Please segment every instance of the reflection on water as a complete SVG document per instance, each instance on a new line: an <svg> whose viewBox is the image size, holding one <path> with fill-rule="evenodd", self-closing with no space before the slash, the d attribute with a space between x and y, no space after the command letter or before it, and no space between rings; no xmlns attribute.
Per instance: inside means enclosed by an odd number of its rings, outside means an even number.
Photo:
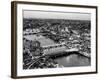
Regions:
<svg viewBox="0 0 100 80"><path fill-rule="evenodd" d="M90 66L91 64L90 63L90 59L87 58L76 54L72 54L72 55L61 57L54 60L57 61L59 65L64 65L62 66L67 67L80 66Z"/></svg>

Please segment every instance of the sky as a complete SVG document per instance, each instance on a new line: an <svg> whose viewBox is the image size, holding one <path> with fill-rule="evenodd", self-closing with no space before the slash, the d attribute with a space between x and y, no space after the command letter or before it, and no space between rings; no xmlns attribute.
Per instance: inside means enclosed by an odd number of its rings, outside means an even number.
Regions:
<svg viewBox="0 0 100 80"><path fill-rule="evenodd" d="M68 12L56 12L52 11L54 12L46 11L35 11L29 10L31 11L27 10L24 10L23 13L23 17L26 18L35 18L48 19L65 19L78 20L91 20L91 14L87 13L82 13Z"/></svg>

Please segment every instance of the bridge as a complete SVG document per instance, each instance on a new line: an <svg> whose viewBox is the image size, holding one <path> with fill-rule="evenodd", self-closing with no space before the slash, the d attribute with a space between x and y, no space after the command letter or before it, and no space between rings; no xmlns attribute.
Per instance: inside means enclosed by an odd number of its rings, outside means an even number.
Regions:
<svg viewBox="0 0 100 80"><path fill-rule="evenodd" d="M60 44L57 44L53 45L43 46L44 51L44 55L55 56L67 55L76 54L89 58L91 58L91 55L85 52L78 52L80 51L76 48L67 49L66 44L64 43Z"/></svg>

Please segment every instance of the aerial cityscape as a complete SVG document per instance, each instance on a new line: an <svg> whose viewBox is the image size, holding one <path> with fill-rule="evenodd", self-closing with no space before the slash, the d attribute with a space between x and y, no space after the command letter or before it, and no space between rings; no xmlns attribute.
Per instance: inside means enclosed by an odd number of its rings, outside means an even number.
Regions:
<svg viewBox="0 0 100 80"><path fill-rule="evenodd" d="M91 21L89 20L81 20L57 19L51 19L27 18L23 18L23 69L36 69L53 68L71 67L84 66L90 66L91 64Z"/></svg>

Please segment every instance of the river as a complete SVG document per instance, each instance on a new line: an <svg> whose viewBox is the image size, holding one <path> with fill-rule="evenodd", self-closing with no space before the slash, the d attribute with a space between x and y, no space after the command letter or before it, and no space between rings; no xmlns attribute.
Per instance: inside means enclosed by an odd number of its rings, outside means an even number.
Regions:
<svg viewBox="0 0 100 80"><path fill-rule="evenodd" d="M54 60L57 61L58 64L63 66L66 67L72 67L77 66L75 67L80 66L90 66L91 64L91 60L83 56L75 54L72 54L72 55L60 57ZM38 36L34 35L25 35L26 36L23 36L29 40L38 40L41 44L41 46L45 46L57 44L55 43L54 42L54 41L41 35ZM58 51L61 50L60 47ZM57 51L57 50L56 49L56 51Z"/></svg>

